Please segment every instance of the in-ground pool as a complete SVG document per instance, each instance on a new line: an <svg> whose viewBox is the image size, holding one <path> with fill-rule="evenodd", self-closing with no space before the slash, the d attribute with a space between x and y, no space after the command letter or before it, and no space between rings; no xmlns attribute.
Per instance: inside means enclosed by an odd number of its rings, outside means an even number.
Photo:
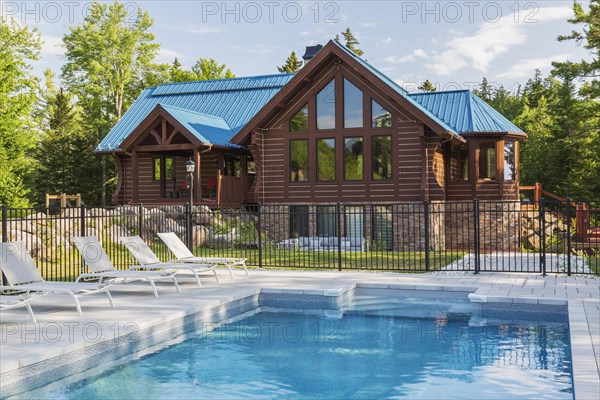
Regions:
<svg viewBox="0 0 600 400"><path fill-rule="evenodd" d="M122 365L115 364L101 374L60 388L43 389L30 393L29 397L88 399L123 398L137 399L170 398L321 398L328 399L375 398L573 398L570 346L566 310L560 307L490 304L473 304L462 298L425 298L417 292L411 297L375 296L370 291L357 292L337 307L319 308L319 299L282 294L261 295L259 308L218 325L208 324L193 338Z"/></svg>

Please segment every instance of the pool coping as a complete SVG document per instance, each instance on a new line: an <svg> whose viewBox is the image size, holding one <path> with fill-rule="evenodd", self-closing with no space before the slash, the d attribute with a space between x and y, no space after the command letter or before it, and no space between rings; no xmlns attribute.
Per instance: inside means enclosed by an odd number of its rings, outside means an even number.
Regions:
<svg viewBox="0 0 600 400"><path fill-rule="evenodd" d="M152 334L160 333L161 329L166 328L169 335L179 331L180 336L186 333L181 331L188 318L198 319L202 313L207 314L205 320L215 322L210 311L225 307L231 309L232 305L245 299L257 299L261 293L279 293L335 297L357 288L459 292L472 293L479 296L479 301L498 303L511 303L561 305L567 305L569 321L573 374L574 397L578 399L597 399L600 382L591 333L582 298L565 299L561 298L549 298L530 296L509 296L487 295L481 287L468 285L408 284L369 282L365 280L352 283L345 282L338 284L330 281L331 286L323 289L307 289L284 287L239 288L236 294L225 296L198 306L189 306L177 312L140 322L139 331L150 332L150 339L145 338L146 343L152 342ZM6 396L5 389L21 384L36 375L45 374L44 366L55 369L57 360L63 362L74 355L81 361L107 350L109 341L120 342L131 333L123 332L112 338L91 344L84 341L57 348L50 352L20 359L17 364L8 365L3 361L3 370L0 376L0 397ZM172 324L180 320L180 326Z"/></svg>

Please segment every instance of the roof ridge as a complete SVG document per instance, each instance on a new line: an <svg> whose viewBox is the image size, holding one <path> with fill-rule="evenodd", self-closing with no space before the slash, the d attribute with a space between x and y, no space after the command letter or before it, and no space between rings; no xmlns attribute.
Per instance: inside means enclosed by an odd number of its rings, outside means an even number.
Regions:
<svg viewBox="0 0 600 400"><path fill-rule="evenodd" d="M215 115L203 113L184 108L161 103L162 102L158 102L156 106L160 106L166 109L171 108L199 115L222 120L228 125L226 121L221 117Z"/></svg>
<svg viewBox="0 0 600 400"><path fill-rule="evenodd" d="M472 92L468 89L459 89L455 90L440 91L430 92L419 92L409 93L409 96L422 95L434 95L439 94L458 93L462 93L467 92L471 93Z"/></svg>
<svg viewBox="0 0 600 400"><path fill-rule="evenodd" d="M273 73L273 74L246 76L230 78L224 78L204 80L199 80L180 82L169 82L149 87L147 88L156 88L162 86L180 85L191 84L206 83L224 81L236 80L247 79L264 78L278 76L291 75L295 75L292 73Z"/></svg>

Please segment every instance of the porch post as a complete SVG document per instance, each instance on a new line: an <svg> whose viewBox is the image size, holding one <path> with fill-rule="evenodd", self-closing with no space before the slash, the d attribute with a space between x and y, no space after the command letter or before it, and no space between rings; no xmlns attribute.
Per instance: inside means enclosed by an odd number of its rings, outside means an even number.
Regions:
<svg viewBox="0 0 600 400"><path fill-rule="evenodd" d="M197 148L194 148L193 153L193 159L196 164L195 176L194 178L195 182L194 191L194 196L197 202L202 199L201 180L201 159L200 154Z"/></svg>

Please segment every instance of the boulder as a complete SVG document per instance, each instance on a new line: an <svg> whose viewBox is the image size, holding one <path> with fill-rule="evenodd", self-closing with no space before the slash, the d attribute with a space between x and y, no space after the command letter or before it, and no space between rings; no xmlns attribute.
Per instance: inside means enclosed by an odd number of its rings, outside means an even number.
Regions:
<svg viewBox="0 0 600 400"><path fill-rule="evenodd" d="M40 257L44 258L47 256L44 244L42 240L37 236L28 232L23 231L19 230L7 230L7 237L5 241L11 242L18 241L24 242L26 247L29 251L32 256L36 258ZM4 239L0 232L0 242Z"/></svg>
<svg viewBox="0 0 600 400"><path fill-rule="evenodd" d="M208 228L204 226L200 225L197 225L193 227L193 244L194 248L198 247L203 246L205 245L209 237L210 232Z"/></svg>

